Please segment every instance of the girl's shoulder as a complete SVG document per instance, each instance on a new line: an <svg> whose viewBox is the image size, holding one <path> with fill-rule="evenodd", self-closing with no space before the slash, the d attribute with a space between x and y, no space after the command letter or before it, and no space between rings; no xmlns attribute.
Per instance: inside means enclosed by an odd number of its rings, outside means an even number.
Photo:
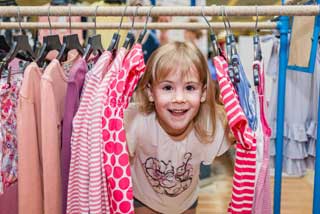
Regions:
<svg viewBox="0 0 320 214"><path fill-rule="evenodd" d="M140 111L137 104L135 103L130 103L127 109L125 109L124 114L124 126L126 130L132 130L133 127L140 127L144 125L150 116Z"/></svg>

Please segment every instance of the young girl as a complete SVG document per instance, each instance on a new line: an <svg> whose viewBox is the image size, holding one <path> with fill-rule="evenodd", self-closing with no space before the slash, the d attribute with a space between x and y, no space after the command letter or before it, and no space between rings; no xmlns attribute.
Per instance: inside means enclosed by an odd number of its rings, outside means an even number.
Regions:
<svg viewBox="0 0 320 214"><path fill-rule="evenodd" d="M195 212L198 200L200 163L210 164L216 156L220 156L227 151L230 145L225 134L225 117L221 106L215 102L215 90L207 66L207 62L198 48L191 43L173 42L160 47L152 54L147 64L145 73L140 81L134 96L134 103L130 104L125 114L125 126L130 155L132 156L131 165L135 213L140 214L160 213L171 214L185 213L190 214Z"/></svg>

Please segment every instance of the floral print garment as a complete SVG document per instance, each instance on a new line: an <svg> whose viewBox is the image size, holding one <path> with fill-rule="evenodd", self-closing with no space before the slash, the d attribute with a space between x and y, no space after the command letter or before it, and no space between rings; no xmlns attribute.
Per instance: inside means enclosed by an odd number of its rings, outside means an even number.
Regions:
<svg viewBox="0 0 320 214"><path fill-rule="evenodd" d="M7 84L7 79L5 78L0 80L0 194L4 193L9 186L17 181L17 163L18 159L17 142L17 123L16 112L18 100L19 91L21 87L23 76L23 74L16 74L12 75L10 84Z"/></svg>

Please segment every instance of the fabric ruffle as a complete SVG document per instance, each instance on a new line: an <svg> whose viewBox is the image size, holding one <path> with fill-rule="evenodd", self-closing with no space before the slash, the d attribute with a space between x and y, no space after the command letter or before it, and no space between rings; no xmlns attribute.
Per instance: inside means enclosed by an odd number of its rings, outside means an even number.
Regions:
<svg viewBox="0 0 320 214"><path fill-rule="evenodd" d="M305 124L292 124L284 123L283 150L283 172L291 176L301 176L305 175L307 169L313 165L306 162L309 157L309 151L307 146L310 141L308 137L308 130ZM270 141L270 151L271 161L270 165L273 169L274 165L274 162L276 151L275 152L276 128L276 123L274 122L271 127L272 127L272 135Z"/></svg>

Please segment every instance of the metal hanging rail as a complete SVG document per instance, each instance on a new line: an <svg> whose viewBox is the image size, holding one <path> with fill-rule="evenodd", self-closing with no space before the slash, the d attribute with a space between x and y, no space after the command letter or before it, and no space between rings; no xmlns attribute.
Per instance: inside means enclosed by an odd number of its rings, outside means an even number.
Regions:
<svg viewBox="0 0 320 214"><path fill-rule="evenodd" d="M316 5L293 5L288 5L282 6L278 6L209 6L201 7L197 6L193 7L183 6L167 7L169 6L156 6L152 8L151 15L156 16L166 15L167 16L201 16L203 11L206 16L221 16L224 9L228 16L256 16L258 11L259 16L314 16L319 14L319 7ZM125 7L99 7L96 12L96 7L86 6L50 6L50 12L51 16L74 16L93 16L96 14L98 16L133 16L133 14L140 16L146 16L150 10L150 7L143 6L136 10L136 7L128 6L125 12ZM47 6L0 6L0 16L17 16L19 10L20 16L47 16L49 7Z"/></svg>
<svg viewBox="0 0 320 214"><path fill-rule="evenodd" d="M69 29L70 27L68 22L63 23L55 22L51 23L51 27L48 22L0 22L0 29L20 29L20 23L21 25L21 29ZM147 26L148 29L207 29L208 27L207 23L189 23L179 22L181 23L173 22L167 23L148 23ZM255 22L231 22L232 29L242 30L251 29L255 29ZM95 22L72 22L71 27L73 29L95 29ZM96 23L96 29L119 29L119 23ZM257 28L260 29L274 29L277 27L277 23L273 22L259 22ZM211 25L216 29L224 29L224 24L220 22L212 22ZM127 22L121 24L121 29L132 29L132 23ZM145 23L134 23L134 29L144 29Z"/></svg>
<svg viewBox="0 0 320 214"><path fill-rule="evenodd" d="M146 16L151 9L151 16L202 16L203 13L207 16L221 16L223 11L229 16L264 16L280 16L278 23L259 23L258 28L278 28L280 32L280 46L278 84L277 130L276 141L276 162L274 192L274 213L279 214L281 210L281 196L283 139L285 95L286 81L286 73L288 57L288 46L289 16L315 16L320 14L320 5L283 5L281 6L221 6L189 7L184 6L170 7L157 6L152 8L150 7L138 7L99 7L99 8L87 6L50 6L50 16L132 16L135 14L138 16ZM48 6L0 6L0 17L37 16L48 16ZM320 185L317 179L320 173L320 125L320 111L318 117L318 127L317 148L315 172L314 200L313 205L313 214L319 213L320 195ZM203 23L148 23L147 28L158 29L200 29L207 28L207 25ZM21 22L16 23L2 22L0 25L0 29L25 28L50 28L49 23L27 23ZM87 29L94 28L94 23L76 23L72 22L71 28ZM254 28L254 23L231 23L232 28L239 28L243 29ZM97 23L97 28L111 29L119 27L119 23ZM67 23L52 23L51 27L68 29L71 26ZM213 27L219 29L224 28L223 23L212 23ZM122 28L128 29L131 28L131 23L123 23ZM141 29L145 24L140 23L136 23L134 28ZM291 0L286 4L294 4L300 0ZM320 99L319 101L319 112L320 110ZM282 0L282 3L286 2Z"/></svg>

